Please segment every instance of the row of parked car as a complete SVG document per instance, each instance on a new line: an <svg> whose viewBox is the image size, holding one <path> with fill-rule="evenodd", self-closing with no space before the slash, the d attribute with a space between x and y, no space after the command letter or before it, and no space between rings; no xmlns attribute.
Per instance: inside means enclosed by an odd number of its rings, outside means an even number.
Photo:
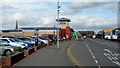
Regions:
<svg viewBox="0 0 120 68"><path fill-rule="evenodd" d="M57 37L51 38L46 38L38 37L40 38L34 37L24 37L10 36L6 36L8 37L4 37L0 38L0 55L9 55L13 54L17 51L23 51L24 49L28 49L29 47L38 46L42 46L46 44L51 44L49 43L56 42L57 41ZM60 40L62 41L66 39L63 37L59 37L59 41Z"/></svg>

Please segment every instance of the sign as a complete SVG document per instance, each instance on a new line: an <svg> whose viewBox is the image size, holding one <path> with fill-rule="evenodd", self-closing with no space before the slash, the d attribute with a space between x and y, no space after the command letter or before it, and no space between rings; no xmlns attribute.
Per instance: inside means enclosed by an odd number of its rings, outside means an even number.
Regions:
<svg viewBox="0 0 120 68"><path fill-rule="evenodd" d="M35 29L34 34L35 35L39 35L39 29Z"/></svg>
<svg viewBox="0 0 120 68"><path fill-rule="evenodd" d="M66 37L67 38L69 38L68 34Z"/></svg>
<svg viewBox="0 0 120 68"><path fill-rule="evenodd" d="M76 32L73 32L73 36L77 35L76 34Z"/></svg>
<svg viewBox="0 0 120 68"><path fill-rule="evenodd" d="M60 22L60 24L66 24L66 22Z"/></svg>
<svg viewBox="0 0 120 68"><path fill-rule="evenodd" d="M66 28L66 35L69 35L69 28Z"/></svg>
<svg viewBox="0 0 120 68"><path fill-rule="evenodd" d="M78 36L78 32L73 32L73 36L76 36L74 35Z"/></svg>
<svg viewBox="0 0 120 68"><path fill-rule="evenodd" d="M44 37L45 37L45 35L41 35Z"/></svg>
<svg viewBox="0 0 120 68"><path fill-rule="evenodd" d="M104 30L104 32L112 32L112 30Z"/></svg>
<svg viewBox="0 0 120 68"><path fill-rule="evenodd" d="M57 32L59 32L59 29L57 29Z"/></svg>
<svg viewBox="0 0 120 68"><path fill-rule="evenodd" d="M76 32L76 36L78 36L78 32Z"/></svg>

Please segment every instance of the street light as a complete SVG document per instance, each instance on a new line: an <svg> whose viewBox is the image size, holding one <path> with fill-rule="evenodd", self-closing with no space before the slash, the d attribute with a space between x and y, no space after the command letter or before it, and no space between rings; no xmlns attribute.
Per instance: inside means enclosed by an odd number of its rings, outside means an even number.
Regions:
<svg viewBox="0 0 120 68"><path fill-rule="evenodd" d="M57 25L57 49L59 49L59 29ZM58 24L59 26L59 15L60 11L59 8L60 10L59 0L58 0L58 4L57 13Z"/></svg>

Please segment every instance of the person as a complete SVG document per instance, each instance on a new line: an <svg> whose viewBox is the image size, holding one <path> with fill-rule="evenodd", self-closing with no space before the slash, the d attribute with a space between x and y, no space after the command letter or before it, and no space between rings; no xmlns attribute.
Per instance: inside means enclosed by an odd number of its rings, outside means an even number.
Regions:
<svg viewBox="0 0 120 68"><path fill-rule="evenodd" d="M35 42L35 46L39 45L38 44L38 38L36 38Z"/></svg>

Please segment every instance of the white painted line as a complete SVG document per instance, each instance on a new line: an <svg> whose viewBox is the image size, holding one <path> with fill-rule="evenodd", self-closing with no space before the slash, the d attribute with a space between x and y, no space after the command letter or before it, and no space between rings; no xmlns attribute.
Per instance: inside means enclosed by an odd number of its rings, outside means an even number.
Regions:
<svg viewBox="0 0 120 68"><path fill-rule="evenodd" d="M116 60L120 60L116 57L112 57L112 59Z"/></svg>
<svg viewBox="0 0 120 68"><path fill-rule="evenodd" d="M113 46L116 48L118 48L118 46Z"/></svg>
<svg viewBox="0 0 120 68"><path fill-rule="evenodd" d="M108 54L104 53L105 56L108 56L106 55Z"/></svg>
<svg viewBox="0 0 120 68"><path fill-rule="evenodd" d="M95 56L92 57L95 59Z"/></svg>
<svg viewBox="0 0 120 68"><path fill-rule="evenodd" d="M101 68L99 64L98 67L99 68Z"/></svg>
<svg viewBox="0 0 120 68"><path fill-rule="evenodd" d="M116 63L119 67L120 65L120 64L117 60Z"/></svg>
<svg viewBox="0 0 120 68"><path fill-rule="evenodd" d="M99 42L95 40L91 39L89 40L91 40L101 44L105 44L103 42Z"/></svg>
<svg viewBox="0 0 120 68"><path fill-rule="evenodd" d="M107 53L107 56L109 56L111 55Z"/></svg>
<svg viewBox="0 0 120 68"><path fill-rule="evenodd" d="M100 65L98 65L98 61L96 60L94 54L93 53L86 42L84 40L84 42L86 45L88 49L93 57L94 60L95 58L94 62L95 61L98 66L98 67L99 68L101 68Z"/></svg>
<svg viewBox="0 0 120 68"><path fill-rule="evenodd" d="M92 56L94 55L92 54L91 54Z"/></svg>
<svg viewBox="0 0 120 68"><path fill-rule="evenodd" d="M111 53L111 55L115 57L115 55Z"/></svg>
<svg viewBox="0 0 120 68"><path fill-rule="evenodd" d="M106 51L110 53L113 53L109 50L107 49L103 49Z"/></svg>
<svg viewBox="0 0 120 68"><path fill-rule="evenodd" d="M111 61L114 63L119 66L120 66L120 63L117 61Z"/></svg>
<svg viewBox="0 0 120 68"><path fill-rule="evenodd" d="M112 58L108 57L108 59L112 60Z"/></svg>
<svg viewBox="0 0 120 68"><path fill-rule="evenodd" d="M98 65L98 61L96 60L95 61Z"/></svg>

